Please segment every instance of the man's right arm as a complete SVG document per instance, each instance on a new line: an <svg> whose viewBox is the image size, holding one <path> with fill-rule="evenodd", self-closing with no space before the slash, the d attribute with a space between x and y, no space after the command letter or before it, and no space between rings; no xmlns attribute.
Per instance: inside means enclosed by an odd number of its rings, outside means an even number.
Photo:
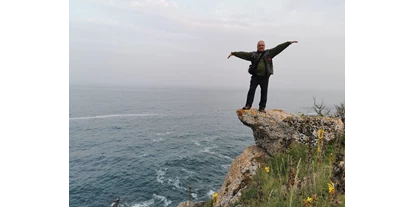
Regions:
<svg viewBox="0 0 414 207"><path fill-rule="evenodd" d="M249 61L251 61L252 57L252 52L243 52L239 51L241 52L231 52L231 55L233 55L239 58Z"/></svg>

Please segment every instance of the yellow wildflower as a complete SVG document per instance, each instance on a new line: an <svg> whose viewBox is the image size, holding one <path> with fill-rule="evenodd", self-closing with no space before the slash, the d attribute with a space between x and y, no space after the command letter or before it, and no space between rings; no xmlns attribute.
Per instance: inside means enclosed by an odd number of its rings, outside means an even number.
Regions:
<svg viewBox="0 0 414 207"><path fill-rule="evenodd" d="M218 194L217 193L213 193L212 195L213 199L213 203L216 204L217 200L217 196Z"/></svg>
<svg viewBox="0 0 414 207"><path fill-rule="evenodd" d="M328 189L330 194L334 194L335 192L334 184L335 183L332 182L328 183Z"/></svg>
<svg viewBox="0 0 414 207"><path fill-rule="evenodd" d="M269 173L270 169L269 167L265 167L266 174L267 173Z"/></svg>
<svg viewBox="0 0 414 207"><path fill-rule="evenodd" d="M324 130L323 129L319 129L321 130L318 130L318 137L320 141L322 139L324 134Z"/></svg>
<svg viewBox="0 0 414 207"><path fill-rule="evenodd" d="M319 146L318 145L317 152L320 153L321 151L321 150Z"/></svg>
<svg viewBox="0 0 414 207"><path fill-rule="evenodd" d="M308 197L306 197L308 198L303 200L303 205L304 203L305 207L309 207L309 204L311 204L313 200L312 198Z"/></svg>

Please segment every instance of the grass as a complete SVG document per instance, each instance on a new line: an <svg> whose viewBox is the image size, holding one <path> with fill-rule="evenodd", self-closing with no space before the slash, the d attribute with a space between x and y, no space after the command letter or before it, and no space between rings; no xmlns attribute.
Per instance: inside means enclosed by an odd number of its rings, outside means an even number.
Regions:
<svg viewBox="0 0 414 207"><path fill-rule="evenodd" d="M274 157L266 161L263 166L253 178L253 180L247 188L242 193L241 197L238 202L229 206L236 206L240 204L244 207L273 207L302 206L317 207L345 206L344 168L340 168L340 162L344 160L345 150L345 134L343 134L327 143L321 142L320 150L318 153L318 146L310 146L306 144L292 143L285 153L275 154ZM329 190L328 183L332 183L335 190ZM213 206L211 201L204 206ZM268 173L265 170L266 165L270 169Z"/></svg>

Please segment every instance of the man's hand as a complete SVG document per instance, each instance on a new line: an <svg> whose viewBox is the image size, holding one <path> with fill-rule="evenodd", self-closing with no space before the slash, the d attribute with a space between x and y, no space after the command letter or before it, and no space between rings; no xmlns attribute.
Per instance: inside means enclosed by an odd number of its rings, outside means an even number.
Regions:
<svg viewBox="0 0 414 207"><path fill-rule="evenodd" d="M292 44L293 43L298 43L298 41L288 41Z"/></svg>
<svg viewBox="0 0 414 207"><path fill-rule="evenodd" d="M234 55L231 53L230 53L228 57L228 59L232 56Z"/></svg>

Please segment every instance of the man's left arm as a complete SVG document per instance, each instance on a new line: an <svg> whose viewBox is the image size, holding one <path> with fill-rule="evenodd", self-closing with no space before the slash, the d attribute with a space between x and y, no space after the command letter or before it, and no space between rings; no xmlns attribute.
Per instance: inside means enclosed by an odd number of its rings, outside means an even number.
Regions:
<svg viewBox="0 0 414 207"><path fill-rule="evenodd" d="M294 43L298 43L298 41L286 41L288 42L283 42L285 43L280 44L273 48L269 50L270 56L272 58L279 54L281 52L285 49L291 44Z"/></svg>

